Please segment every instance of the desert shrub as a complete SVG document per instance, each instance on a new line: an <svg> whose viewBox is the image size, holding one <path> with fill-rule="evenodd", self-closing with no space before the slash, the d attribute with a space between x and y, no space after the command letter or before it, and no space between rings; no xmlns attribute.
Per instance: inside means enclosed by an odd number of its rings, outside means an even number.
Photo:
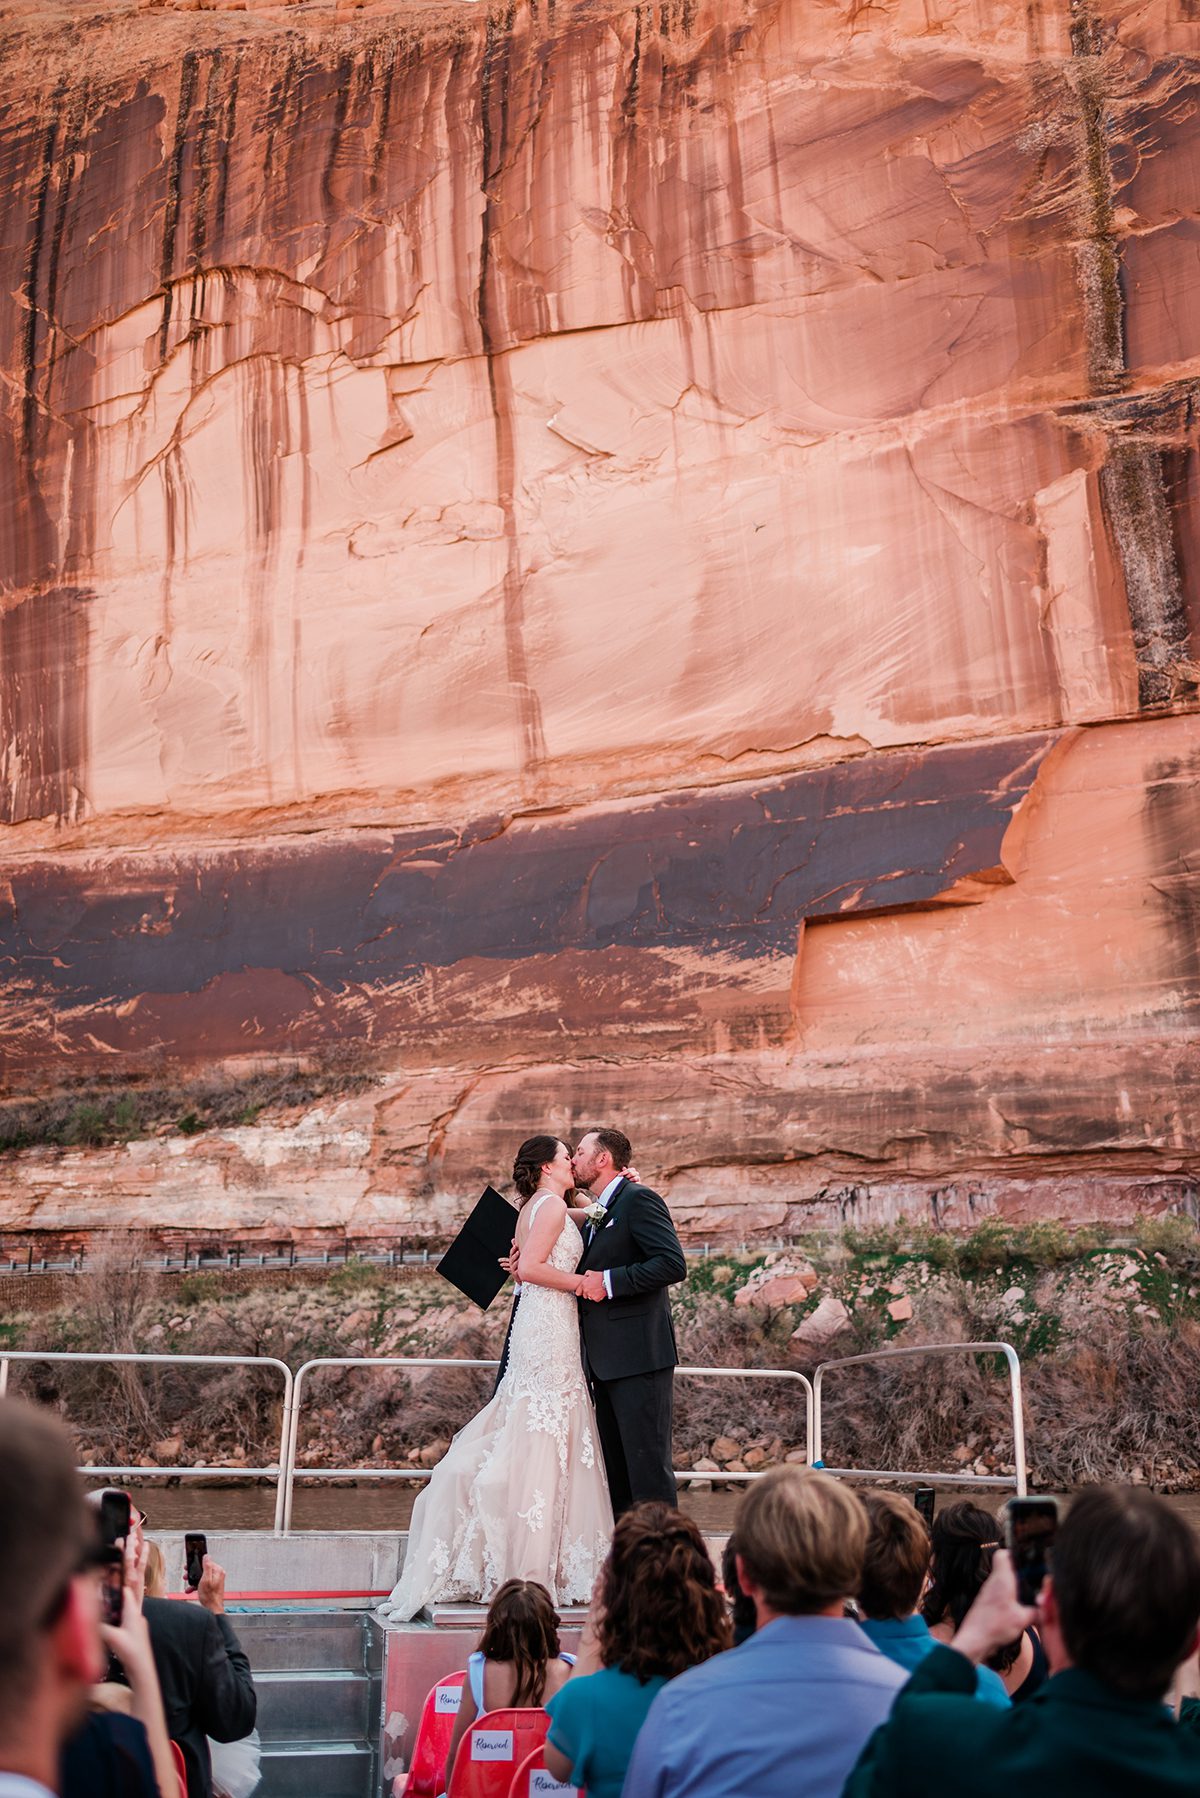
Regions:
<svg viewBox="0 0 1200 1798"><path fill-rule="evenodd" d="M1136 1219L1135 1235L1138 1246L1148 1253L1157 1253L1173 1264L1187 1265L1200 1258L1200 1243L1195 1222L1186 1215L1167 1212L1155 1215L1143 1214Z"/></svg>
<svg viewBox="0 0 1200 1798"><path fill-rule="evenodd" d="M676 1380L674 1408L675 1450L678 1464L689 1465L707 1454L713 1439L732 1432L744 1444L757 1437L772 1438L779 1434L788 1445L804 1443L804 1403L798 1383L684 1376ZM772 1336L761 1313L737 1310L713 1300L701 1304L690 1317L680 1319L679 1350L682 1365L732 1367L788 1367L790 1359L784 1342Z"/></svg>
<svg viewBox="0 0 1200 1798"><path fill-rule="evenodd" d="M1156 1326L1130 1331L1121 1316L1097 1315L1088 1338L1043 1361L1026 1384L1026 1407L1031 1455L1043 1484L1067 1488L1088 1481L1127 1477L1130 1467L1170 1459L1183 1474L1200 1471L1200 1408L1196 1407L1197 1367L1200 1363L1200 1324L1185 1319L1170 1332Z"/></svg>
<svg viewBox="0 0 1200 1798"><path fill-rule="evenodd" d="M959 1245L958 1264L964 1272L975 1273L997 1269L1005 1265L1013 1250L1013 1238L1011 1230L1000 1218L988 1217Z"/></svg>
<svg viewBox="0 0 1200 1798"><path fill-rule="evenodd" d="M326 1282L326 1289L338 1297L353 1296L379 1284L381 1279L381 1270L379 1266L355 1256L351 1257L331 1271Z"/></svg>

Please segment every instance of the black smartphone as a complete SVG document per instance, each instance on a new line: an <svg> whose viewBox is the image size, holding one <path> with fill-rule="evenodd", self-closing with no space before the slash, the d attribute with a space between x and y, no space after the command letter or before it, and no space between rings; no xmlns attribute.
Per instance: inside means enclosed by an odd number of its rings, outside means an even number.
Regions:
<svg viewBox="0 0 1200 1798"><path fill-rule="evenodd" d="M928 1528L932 1529L935 1510L936 1493L933 1487L923 1486L917 1488L913 1495L913 1503Z"/></svg>
<svg viewBox="0 0 1200 1798"><path fill-rule="evenodd" d="M185 1556L185 1572L186 1584L189 1590L197 1589L202 1579L204 1570L203 1563L208 1551L206 1535L202 1533L186 1533L184 1538Z"/></svg>
<svg viewBox="0 0 1200 1798"><path fill-rule="evenodd" d="M1006 1543L1012 1557L1020 1603L1033 1606L1050 1568L1053 1544L1059 1521L1059 1505L1054 1498L1018 1498L1008 1500L1005 1516Z"/></svg>
<svg viewBox="0 0 1200 1798"><path fill-rule="evenodd" d="M101 1621L114 1627L119 1627L122 1622L125 1566L123 1553L120 1549L108 1548L100 1568L101 1582Z"/></svg>
<svg viewBox="0 0 1200 1798"><path fill-rule="evenodd" d="M102 1494L99 1509L102 1547L109 1548L128 1539L131 1521L131 1503L128 1493L108 1489Z"/></svg>

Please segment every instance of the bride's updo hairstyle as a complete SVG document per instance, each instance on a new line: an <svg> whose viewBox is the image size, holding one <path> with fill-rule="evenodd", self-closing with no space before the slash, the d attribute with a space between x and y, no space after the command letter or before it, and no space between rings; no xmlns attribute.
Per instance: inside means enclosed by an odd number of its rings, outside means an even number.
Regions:
<svg viewBox="0 0 1200 1798"><path fill-rule="evenodd" d="M537 1190L541 1180L542 1167L556 1159L561 1139L547 1134L540 1134L527 1139L519 1148L513 1166L513 1182L522 1201L529 1200Z"/></svg>
<svg viewBox="0 0 1200 1798"><path fill-rule="evenodd" d="M512 1579L501 1585L491 1602L480 1646L486 1660L511 1664L516 1679L510 1705L519 1708L540 1706L543 1700L548 1663L560 1655L559 1618L546 1587L535 1581ZM533 1141L553 1141L557 1139L537 1138Z"/></svg>

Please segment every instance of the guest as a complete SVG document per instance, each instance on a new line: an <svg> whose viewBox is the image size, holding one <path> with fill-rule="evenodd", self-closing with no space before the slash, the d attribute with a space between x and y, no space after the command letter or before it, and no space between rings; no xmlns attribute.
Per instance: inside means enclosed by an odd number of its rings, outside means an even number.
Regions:
<svg viewBox="0 0 1200 1798"><path fill-rule="evenodd" d="M0 1791L7 1798L51 1798L59 1783L59 1760L63 1745L85 1715L89 1688L103 1676L104 1656L99 1633L95 1525L85 1505L72 1442L60 1422L17 1400L0 1399L0 1584L4 1616L0 1639Z"/></svg>
<svg viewBox="0 0 1200 1798"><path fill-rule="evenodd" d="M965 1500L938 1511L931 1532L932 1559L930 1583L922 1609L934 1639L944 1642L951 1640L988 1576L994 1554L1000 1545L999 1525L991 1513ZM1011 1642L1001 1645L986 1665L997 1673L1013 1703L1025 1702L1044 1684L1048 1672L1045 1654L1036 1629L1029 1627Z"/></svg>
<svg viewBox="0 0 1200 1798"><path fill-rule="evenodd" d="M931 1549L929 1530L911 1503L891 1492L871 1492L861 1495L868 1515L869 1529L859 1596L860 1626L876 1647L910 1673L937 1644L917 1608L929 1573ZM976 1694L981 1700L1007 1708L1011 1702L999 1675L986 1666L978 1668Z"/></svg>
<svg viewBox="0 0 1200 1798"><path fill-rule="evenodd" d="M677 1677L655 1699L634 1748L624 1788L625 1798L794 1798L836 1798L868 1735L884 1718L905 1676L844 1614L845 1603L860 1587L868 1525L860 1499L826 1474L791 1465L771 1469L743 1498L733 1535L738 1581L756 1605L757 1630L743 1645Z"/></svg>
<svg viewBox="0 0 1200 1798"><path fill-rule="evenodd" d="M665 1503L649 1500L626 1510L617 1520L608 1557L598 1579L584 1645L575 1675L546 1704L552 1720L544 1758L551 1776L586 1789L590 1798L619 1798L636 1737L657 1694L669 1680L730 1647L730 1621L702 1535L693 1522Z"/></svg>
<svg viewBox="0 0 1200 1798"><path fill-rule="evenodd" d="M208 1739L232 1743L248 1736L256 1724L257 1700L249 1662L224 1611L225 1571L206 1554L195 1603L148 1596L143 1607L150 1634L170 1734L183 1751L189 1798L212 1798L212 1773Z"/></svg>
<svg viewBox="0 0 1200 1798"><path fill-rule="evenodd" d="M467 1674L445 1766L445 1784L448 1788L457 1750L467 1730L489 1711L510 1708L540 1708L567 1680L574 1658L562 1654L559 1639L559 1618L547 1589L538 1582L514 1578L502 1584L491 1601L479 1648L469 1656Z"/></svg>
<svg viewBox="0 0 1200 1798"><path fill-rule="evenodd" d="M722 1583L730 1606L733 1638L732 1646L739 1646L756 1631L756 1613L754 1603L742 1589L737 1577L735 1548L731 1536L726 1542L722 1555Z"/></svg>
<svg viewBox="0 0 1200 1798"><path fill-rule="evenodd" d="M1200 1548L1191 1526L1155 1495L1133 1487L1092 1487L1076 1498L1055 1539L1052 1574L1043 1585L1036 1610L1052 1676L1035 1701L1002 1711L973 1701L973 1670L1029 1625L1035 1613L1020 1603L1009 1554L996 1550L992 1572L949 1646L939 1646L923 1659L847 1782L844 1798L928 1798L931 1793L969 1788L972 1798L1056 1798L1079 1793L1091 1798L1193 1798L1200 1789L1200 1737L1174 1722L1163 1701L1177 1668L1195 1651L1200 1623Z"/></svg>
<svg viewBox="0 0 1200 1798"><path fill-rule="evenodd" d="M142 1609L148 1548L134 1532L122 1546L125 1567L120 1626L101 1625L101 1637L118 1664L126 1684L108 1680L92 1689L92 1711L65 1746L60 1765L60 1798L161 1798L178 1798L178 1782L149 1635Z"/></svg>

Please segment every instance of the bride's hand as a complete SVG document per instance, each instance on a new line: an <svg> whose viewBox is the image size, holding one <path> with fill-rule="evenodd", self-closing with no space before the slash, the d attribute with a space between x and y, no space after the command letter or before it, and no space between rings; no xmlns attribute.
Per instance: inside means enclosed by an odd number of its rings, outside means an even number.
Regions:
<svg viewBox="0 0 1200 1798"><path fill-rule="evenodd" d="M499 1264L519 1285L519 1249L514 1241L510 1254L506 1257L499 1258Z"/></svg>

